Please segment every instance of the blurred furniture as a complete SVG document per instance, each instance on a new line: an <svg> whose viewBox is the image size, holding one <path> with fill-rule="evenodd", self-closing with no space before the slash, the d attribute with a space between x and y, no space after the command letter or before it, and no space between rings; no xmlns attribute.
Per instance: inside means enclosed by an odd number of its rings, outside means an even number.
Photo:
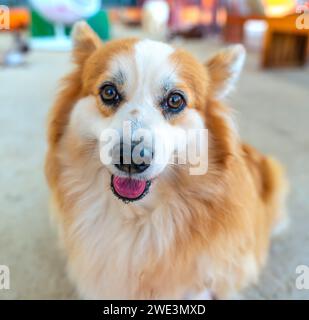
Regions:
<svg viewBox="0 0 309 320"><path fill-rule="evenodd" d="M242 43L244 39L244 26L248 20L265 20L269 18L276 18L288 16L296 11L296 0L227 0L227 10L228 14L226 20L226 24L224 30L223 37L226 42Z"/></svg>
<svg viewBox="0 0 309 320"><path fill-rule="evenodd" d="M309 48L309 29L296 29L296 20L299 16L298 13L281 18L267 18L268 25L268 29L266 33L262 58L262 67L266 68L277 67L302 66L307 63Z"/></svg>
<svg viewBox="0 0 309 320"><path fill-rule="evenodd" d="M110 30L109 17L106 11L101 10L96 14L86 20L89 25L94 29L101 39L105 40L109 40L110 36ZM55 32L53 25L40 16L36 11L31 11L31 19L32 21L30 30L32 37L45 37L54 36ZM66 35L69 35L71 31L71 26L66 26L65 31Z"/></svg>
<svg viewBox="0 0 309 320"><path fill-rule="evenodd" d="M257 15L250 15L244 16L233 14L228 14L226 19L226 23L224 28L223 31L223 37L225 42L232 43L243 43L244 37L244 26L247 21L252 20L265 20L266 18L265 16Z"/></svg>
<svg viewBox="0 0 309 320"><path fill-rule="evenodd" d="M230 0L228 13L225 27L223 33L223 37L226 42L239 43L248 42L248 35L245 31L245 27L250 26L250 21L256 21L255 25L251 24L251 31L255 31L254 26L258 32L258 22L260 21L261 30L260 34L256 33L261 38L257 39L251 38L249 42L254 45L254 41L260 41L264 34L262 55L261 60L261 66L264 68L281 67L296 66L303 66L308 61L309 43L309 28L305 26L303 27L297 27L297 21L304 15L297 13L300 6L296 7L296 1L292 0L284 0L280 1L272 0L256 0L256 4L263 5L254 10L252 5L251 9L241 6L240 3L234 0ZM267 26L263 27L263 20ZM253 0L249 3L254 4ZM304 19L308 22L309 18Z"/></svg>
<svg viewBox="0 0 309 320"><path fill-rule="evenodd" d="M92 17L100 10L101 4L101 0L90 0L86 1L74 0L30 0L31 5L35 14L33 14L32 25L33 26L32 31L37 30L37 33L32 32L31 47L38 49L57 50L70 50L72 46L71 40L67 35L66 28L72 26L76 21ZM44 35L40 36L37 34L42 30L44 30L43 25L39 23L45 21L49 23L53 31L53 34L48 36ZM36 29L36 23L38 24Z"/></svg>

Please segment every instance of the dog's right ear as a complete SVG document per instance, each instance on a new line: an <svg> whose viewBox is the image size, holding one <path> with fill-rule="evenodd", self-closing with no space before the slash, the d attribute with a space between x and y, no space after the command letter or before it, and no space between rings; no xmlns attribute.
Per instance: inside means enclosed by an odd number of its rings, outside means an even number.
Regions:
<svg viewBox="0 0 309 320"><path fill-rule="evenodd" d="M206 66L208 70L210 77L210 91L213 96L217 98L224 98L231 90L235 84L243 68L246 56L245 48L241 45L234 45L222 50L218 53L212 58L208 61Z"/></svg>
<svg viewBox="0 0 309 320"><path fill-rule="evenodd" d="M82 65L89 55L98 48L102 45L102 42L98 36L88 24L84 21L78 21L73 27L71 35L73 40L73 53L74 61L78 64Z"/></svg>

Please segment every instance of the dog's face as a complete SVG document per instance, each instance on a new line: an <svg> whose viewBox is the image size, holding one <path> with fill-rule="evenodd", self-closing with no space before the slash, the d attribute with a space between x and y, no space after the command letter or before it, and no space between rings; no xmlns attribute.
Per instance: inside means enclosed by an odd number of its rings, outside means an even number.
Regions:
<svg viewBox="0 0 309 320"><path fill-rule="evenodd" d="M153 180L164 173L170 165L172 157L185 151L191 142L189 138L182 135L190 130L205 129L205 110L208 100L225 96L243 65L245 53L241 46L237 46L217 55L205 66L196 61L192 56L181 50L177 50L166 44L148 40L116 40L103 45L90 28L84 23L79 23L74 30L75 49L73 55L81 70L82 79L76 79L82 82L82 98L73 109L71 124L79 133L82 139L96 139L100 149L102 165L106 167L111 177L111 188L118 197L125 201L136 201L146 194Z"/></svg>

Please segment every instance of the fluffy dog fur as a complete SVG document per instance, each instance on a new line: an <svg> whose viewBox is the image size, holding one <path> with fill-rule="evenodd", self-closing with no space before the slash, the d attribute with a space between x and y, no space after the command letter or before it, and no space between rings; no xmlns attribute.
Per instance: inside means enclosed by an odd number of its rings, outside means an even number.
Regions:
<svg viewBox="0 0 309 320"><path fill-rule="evenodd" d="M284 214L284 202L286 183L281 166L273 159L263 155L250 146L242 143L238 135L229 109L220 101L229 91L240 71L245 57L244 49L240 46L229 48L219 53L203 65L196 61L190 54L161 43L138 39L116 40L103 44L89 27L83 21L75 27L73 56L76 69L64 79L64 85L51 111L48 128L48 151L46 161L46 174L51 191L53 210L67 256L69 273L82 297L99 299L116 298L140 299L183 298L200 298L207 289L218 298L228 298L249 284L255 282L267 256L270 234ZM112 119L119 116L122 108L129 108L123 118L140 116L167 123L169 128L190 126L207 128L209 132L208 171L205 175L191 176L182 166L168 165L159 172L148 195L142 200L127 204L116 198L110 189L110 171L100 162L98 147L98 132ZM166 72L175 84L188 95L188 107L171 120L164 119L159 110L152 105L150 94L145 91L154 87L156 79ZM122 67L130 81L128 89L132 94L133 108L127 104L114 111L103 106L98 96L98 87L113 70ZM150 108L147 113L143 115L143 108ZM142 98L148 94L147 103Z"/></svg>

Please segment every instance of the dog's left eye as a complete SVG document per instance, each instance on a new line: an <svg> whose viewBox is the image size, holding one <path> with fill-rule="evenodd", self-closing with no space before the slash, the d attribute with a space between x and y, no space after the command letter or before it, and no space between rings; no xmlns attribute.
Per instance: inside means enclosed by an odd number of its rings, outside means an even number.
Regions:
<svg viewBox="0 0 309 320"><path fill-rule="evenodd" d="M182 110L186 105L186 101L182 93L178 92L173 92L169 94L166 100L166 105L165 109L168 109L165 111L168 111L176 113Z"/></svg>
<svg viewBox="0 0 309 320"><path fill-rule="evenodd" d="M170 108L177 109L182 105L184 101L183 102L183 97L179 94L177 93L173 93L175 94L171 94L168 98L168 105Z"/></svg>
<svg viewBox="0 0 309 320"><path fill-rule="evenodd" d="M100 96L102 100L103 103L107 105L112 105L117 104L120 100L120 96L118 92L116 87L112 84L106 84L102 86L100 90Z"/></svg>

